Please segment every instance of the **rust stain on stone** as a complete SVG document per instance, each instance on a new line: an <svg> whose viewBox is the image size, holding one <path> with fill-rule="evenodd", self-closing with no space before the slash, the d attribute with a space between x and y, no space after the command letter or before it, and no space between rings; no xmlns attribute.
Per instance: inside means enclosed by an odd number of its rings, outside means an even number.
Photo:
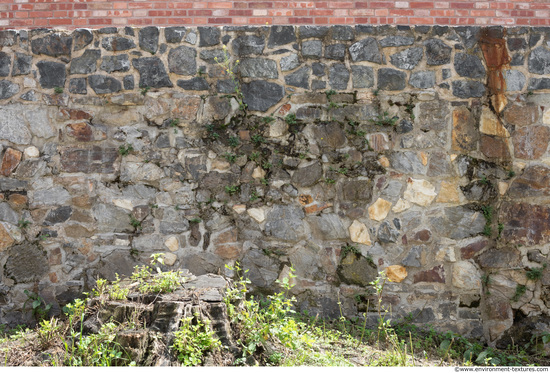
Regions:
<svg viewBox="0 0 550 373"><path fill-rule="evenodd" d="M503 70L507 68L510 61L506 45L505 35L506 29L498 30L487 28L481 31L480 44L488 70L487 88L491 96L492 105L498 115L503 110L507 103L505 95L506 89L506 84L503 73Z"/></svg>

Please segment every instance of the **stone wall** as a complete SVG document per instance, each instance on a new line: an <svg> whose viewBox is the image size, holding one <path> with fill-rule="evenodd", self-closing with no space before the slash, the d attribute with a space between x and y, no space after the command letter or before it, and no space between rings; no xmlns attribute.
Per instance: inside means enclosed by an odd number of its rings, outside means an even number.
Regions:
<svg viewBox="0 0 550 373"><path fill-rule="evenodd" d="M165 252L167 268L186 268L196 275L210 273L233 274L224 266L239 261L248 271L254 290L265 293L277 289L275 281L296 268L295 291L301 309L331 317L340 316L339 300L346 316L362 315L373 296L368 284L384 269L392 281L385 284L384 302L396 317L408 316L415 322L486 339L491 343L508 339L519 320L535 320L545 326L550 304L550 269L546 268L550 237L548 141L550 137L550 28L483 29L472 27L279 26L275 27L167 28L76 30L69 34L47 30L0 32L0 156L0 323L16 323L31 313L22 310L26 290L37 292L56 310L91 287L98 276L114 279L115 273L128 274L153 253Z"/></svg>

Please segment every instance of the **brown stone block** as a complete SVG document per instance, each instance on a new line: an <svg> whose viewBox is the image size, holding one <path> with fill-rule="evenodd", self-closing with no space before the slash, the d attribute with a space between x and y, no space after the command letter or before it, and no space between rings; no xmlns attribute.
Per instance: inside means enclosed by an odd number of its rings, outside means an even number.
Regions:
<svg viewBox="0 0 550 373"><path fill-rule="evenodd" d="M508 196L512 198L520 198L537 197L550 196L550 168L542 165L535 165L526 168L521 176L515 178L508 190Z"/></svg>
<svg viewBox="0 0 550 373"><path fill-rule="evenodd" d="M89 230L85 227L81 225L75 224L73 225L69 225L65 227L65 234L69 237L73 238L77 238L90 237L94 235L94 230Z"/></svg>
<svg viewBox="0 0 550 373"><path fill-rule="evenodd" d="M88 142L93 140L93 133L91 127L87 123L81 122L83 123L76 123L67 125L67 134L72 137L79 141Z"/></svg>
<svg viewBox="0 0 550 373"><path fill-rule="evenodd" d="M92 118L92 116L89 112L77 109L71 109L61 108L59 112L60 116L64 119L69 120L87 120Z"/></svg>
<svg viewBox="0 0 550 373"><path fill-rule="evenodd" d="M8 202L10 206L11 207L15 210L19 211L27 206L28 198L26 195L18 194L11 194L8 198Z"/></svg>
<svg viewBox="0 0 550 373"><path fill-rule="evenodd" d="M508 146L508 142L506 138L495 137L483 135L481 136L480 149L485 156L489 158L496 158L505 160L510 159L510 154Z"/></svg>
<svg viewBox="0 0 550 373"><path fill-rule="evenodd" d="M514 151L514 155L516 158L527 159L538 159L544 154L545 154L548 147L548 143L550 139L550 128L543 126L530 126L521 128L514 132L513 137Z"/></svg>
<svg viewBox="0 0 550 373"><path fill-rule="evenodd" d="M550 207L543 205L533 205L525 203L517 203L505 202L501 207L499 218L499 222L504 223L504 228L501 235L504 240L511 243L520 243L526 245L536 245L550 243Z"/></svg>
<svg viewBox="0 0 550 373"><path fill-rule="evenodd" d="M50 252L49 259L49 265L57 265L61 264L62 260L62 256L60 248L55 248Z"/></svg>
<svg viewBox="0 0 550 373"><path fill-rule="evenodd" d="M115 163L119 156L118 149L114 148L104 148L97 146L89 148L68 147L60 150L61 162L62 170L66 172L102 173L107 174L115 173L119 165Z"/></svg>
<svg viewBox="0 0 550 373"><path fill-rule="evenodd" d="M239 256L241 251L241 245L236 243L235 243L230 244L216 245L215 253L220 257L224 259L238 259Z"/></svg>
<svg viewBox="0 0 550 373"><path fill-rule="evenodd" d="M9 233L5 228L3 224L0 224L0 252L4 251L5 249L9 247L15 242L14 240Z"/></svg>
<svg viewBox="0 0 550 373"><path fill-rule="evenodd" d="M452 150L463 152L473 151L477 149L477 143L479 139L479 133L472 113L464 106L456 108L453 112L452 146Z"/></svg>
<svg viewBox="0 0 550 373"><path fill-rule="evenodd" d="M184 99L175 99L174 102L175 108L171 111L172 117L180 119L186 121L191 121L195 119L201 102L201 98L197 96L190 96Z"/></svg>
<svg viewBox="0 0 550 373"><path fill-rule="evenodd" d="M8 176L16 169L20 162L22 157L22 152L11 148L7 148L5 152L2 160L2 164L0 170L0 174L4 176Z"/></svg>
<svg viewBox="0 0 550 373"><path fill-rule="evenodd" d="M507 109L504 113L504 118L508 124L520 126L525 126L533 124L537 122L539 118L539 110L538 106L530 105L525 106L513 105Z"/></svg>
<svg viewBox="0 0 550 373"><path fill-rule="evenodd" d="M50 274L49 272L49 276L50 282L55 283L59 282L58 281L58 278L56 273L55 272L51 272Z"/></svg>
<svg viewBox="0 0 550 373"><path fill-rule="evenodd" d="M425 282L445 283L445 273L444 269L442 265L431 268L430 270L418 272L414 276L414 283Z"/></svg>
<svg viewBox="0 0 550 373"><path fill-rule="evenodd" d="M478 241L477 241L470 244L464 247L460 248L461 255L462 259L469 259L473 257L479 252L487 246L488 242L487 240L483 239Z"/></svg>

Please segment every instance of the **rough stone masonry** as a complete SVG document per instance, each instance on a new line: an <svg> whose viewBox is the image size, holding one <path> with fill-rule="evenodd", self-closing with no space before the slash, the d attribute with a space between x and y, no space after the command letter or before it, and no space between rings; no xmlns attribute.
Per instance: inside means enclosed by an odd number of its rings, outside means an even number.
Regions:
<svg viewBox="0 0 550 373"><path fill-rule="evenodd" d="M295 291L300 308L329 317L340 316L339 299L345 316L364 314L373 289L368 285L383 270L392 282L386 283L384 302L395 318L408 316L415 322L487 340L491 344L506 344L513 335L517 344L521 329L550 330L550 270L547 265L550 246L550 167L550 28L359 26L198 27L78 29L70 33L44 29L0 32L0 322L12 324L29 319L25 290L37 293L58 312L62 306L95 285L95 278L131 274L134 265L148 262L150 254L164 252L167 268L185 268L197 275L212 273L232 275L224 266L238 261L248 272L255 292L276 291L276 280L296 268Z"/></svg>

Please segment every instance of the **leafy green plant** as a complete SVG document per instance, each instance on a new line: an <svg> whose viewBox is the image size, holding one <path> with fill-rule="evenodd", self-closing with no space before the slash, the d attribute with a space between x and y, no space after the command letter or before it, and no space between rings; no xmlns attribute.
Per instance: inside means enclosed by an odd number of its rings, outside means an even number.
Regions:
<svg viewBox="0 0 550 373"><path fill-rule="evenodd" d="M265 116L267 117L263 117L262 120L265 124L268 124L276 120L275 119L273 116Z"/></svg>
<svg viewBox="0 0 550 373"><path fill-rule="evenodd" d="M351 120L349 122L348 120L348 125L352 128L346 132L350 133L349 134L359 137L364 137L366 134L366 132L358 129L359 125L359 123Z"/></svg>
<svg viewBox="0 0 550 373"><path fill-rule="evenodd" d="M40 321L46 318L52 306L51 304L46 304L44 300L36 293L24 289L24 294L27 296L27 300L23 303L23 310L25 310L28 303L31 303L33 317L38 321Z"/></svg>
<svg viewBox="0 0 550 373"><path fill-rule="evenodd" d="M52 317L50 320L44 319L40 321L38 330L37 331L38 340L42 348L46 348L50 346L55 340L59 339L61 326L58 322L58 319Z"/></svg>
<svg viewBox="0 0 550 373"><path fill-rule="evenodd" d="M240 190L240 187L237 185L228 185L230 186L225 186L225 192L229 194L230 195L232 195L236 193Z"/></svg>
<svg viewBox="0 0 550 373"><path fill-rule="evenodd" d="M266 142L265 138L262 136L258 134L254 134L256 135L251 136L251 139L253 143L257 146L261 144Z"/></svg>
<svg viewBox="0 0 550 373"><path fill-rule="evenodd" d="M125 144L127 145L123 145L119 146L119 154L122 156L126 156L128 155L134 150L132 145L130 144Z"/></svg>
<svg viewBox="0 0 550 373"><path fill-rule="evenodd" d="M242 111L246 110L247 106L244 102L244 96L242 92L240 83L236 76L235 71L239 63L239 60L236 60L234 64L231 63L230 57L226 45L223 46L224 60L220 62L217 57L214 58L216 63L222 68L225 74L229 76L234 85L234 91L236 95L236 99L239 105L239 107Z"/></svg>
<svg viewBox="0 0 550 373"><path fill-rule="evenodd" d="M31 222L23 218L21 218L18 222L18 227L21 229L26 229L31 223Z"/></svg>
<svg viewBox="0 0 550 373"><path fill-rule="evenodd" d="M238 156L232 153L226 152L225 153L221 155L230 163L232 164L236 161L237 157Z"/></svg>
<svg viewBox="0 0 550 373"><path fill-rule="evenodd" d="M285 116L285 122L289 125L295 125L297 122L296 114L292 113Z"/></svg>
<svg viewBox="0 0 550 373"><path fill-rule="evenodd" d="M197 366L202 364L204 356L206 353L220 347L221 343L216 337L210 326L210 320L206 319L202 321L199 314L195 314L195 317L188 317L181 319L181 324L179 330L174 333L174 337L173 348L177 354L178 360L185 366Z"/></svg>
<svg viewBox="0 0 550 373"><path fill-rule="evenodd" d="M391 127L395 126L400 117L395 116L391 117L390 116L388 112L383 112L383 114L379 114L377 118L378 119L371 119L370 122L376 125L381 126L387 126Z"/></svg>
<svg viewBox="0 0 550 373"><path fill-rule="evenodd" d="M342 258L345 258L348 254L352 253L358 255L360 255L360 251L356 247L352 245L346 244L346 245L341 247L341 254L340 254Z"/></svg>
<svg viewBox="0 0 550 373"><path fill-rule="evenodd" d="M240 143L239 137L233 136L231 137L230 137L228 141L229 145L229 146L234 148L238 146Z"/></svg>
<svg viewBox="0 0 550 373"><path fill-rule="evenodd" d="M255 162L259 159L260 155L260 153L258 152L252 152L249 157L250 160Z"/></svg>
<svg viewBox="0 0 550 373"><path fill-rule="evenodd" d="M328 184L332 184L336 183L336 180L335 180L331 178L325 178L325 182Z"/></svg>
<svg viewBox="0 0 550 373"><path fill-rule="evenodd" d="M511 300L514 302L516 302L525 294L527 287L524 285L517 284L516 288L515 293Z"/></svg>
<svg viewBox="0 0 550 373"><path fill-rule="evenodd" d="M141 92L141 95L145 96L147 93L151 88L152 87L147 86L145 87L143 87L140 92Z"/></svg>
<svg viewBox="0 0 550 373"><path fill-rule="evenodd" d="M488 237L492 235L492 229L491 224L492 226L493 212L493 207L488 205L486 206L482 206L481 209L483 214L486 221L483 232L483 235L488 236Z"/></svg>
<svg viewBox="0 0 550 373"><path fill-rule="evenodd" d="M210 124L205 126L208 134L208 137L212 139L213 140L217 140L220 136L215 130L215 126L212 124Z"/></svg>
<svg viewBox="0 0 550 373"><path fill-rule="evenodd" d="M175 290L186 280L181 271L162 271L160 265L164 264L163 253L151 254L151 265L147 266L143 265L134 267L134 271L131 276L132 280L138 282L138 288L141 293L169 293Z"/></svg>
<svg viewBox="0 0 550 373"><path fill-rule="evenodd" d="M54 90L55 93L58 94L62 94L64 92L64 88L62 87L55 87Z"/></svg>
<svg viewBox="0 0 550 373"><path fill-rule="evenodd" d="M251 192L250 201L251 202L253 202L259 199L259 196L258 196L256 191L255 190Z"/></svg>
<svg viewBox="0 0 550 373"><path fill-rule="evenodd" d="M131 214L129 214L130 220L130 224L136 231L141 229L142 228L141 223L142 222L137 219Z"/></svg>
<svg viewBox="0 0 550 373"><path fill-rule="evenodd" d="M548 266L547 265L546 263L542 266L544 267L533 267L526 271L526 277L530 280L536 281L542 278L544 269Z"/></svg>
<svg viewBox="0 0 550 373"><path fill-rule="evenodd" d="M201 222L202 220L200 218L196 217L193 218L188 221L192 224L197 224Z"/></svg>

